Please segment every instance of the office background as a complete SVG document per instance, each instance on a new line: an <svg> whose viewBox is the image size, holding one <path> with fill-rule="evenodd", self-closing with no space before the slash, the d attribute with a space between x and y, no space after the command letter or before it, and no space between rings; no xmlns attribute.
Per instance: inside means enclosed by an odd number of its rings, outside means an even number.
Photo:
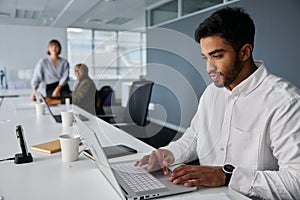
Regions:
<svg viewBox="0 0 300 200"><path fill-rule="evenodd" d="M193 41L194 30L204 18L220 7L195 15L177 20L154 28L150 28L146 31L147 35L147 73L146 78L156 82L153 91L151 101L154 105L153 110L149 113L152 120L157 122L174 128L178 127L187 128L193 116L196 111L199 99L204 89L209 82L205 73L205 67L201 61L200 49L198 44ZM229 6L240 6L250 13L256 24L256 32L254 52L254 59L259 60L263 60L270 72L282 76L300 87L300 79L297 77L300 72L300 60L298 57L298 47L300 44L300 24L298 19L300 18L300 2L296 0L278 1L280 0L240 0L242 1L232 2ZM1 57L0 62L0 67L6 67L8 73L8 77L11 81L11 88L23 86L27 88L30 81L32 72L38 59L45 56L48 41L53 38L58 38L61 42L63 47L61 56L67 57L67 35L66 28L40 27L9 25L0 25L0 53Z"/></svg>
<svg viewBox="0 0 300 200"><path fill-rule="evenodd" d="M1 35L0 40L0 53L1 57L0 62L0 68L5 67L7 72L8 86L10 89L25 88L30 87L30 82L32 75L34 67L38 60L46 56L48 42L53 38L58 39L61 43L62 47L61 56L66 58L67 54L67 36L66 29L62 28L44 27L32 26L28 26L6 25L0 24L0 31Z"/></svg>

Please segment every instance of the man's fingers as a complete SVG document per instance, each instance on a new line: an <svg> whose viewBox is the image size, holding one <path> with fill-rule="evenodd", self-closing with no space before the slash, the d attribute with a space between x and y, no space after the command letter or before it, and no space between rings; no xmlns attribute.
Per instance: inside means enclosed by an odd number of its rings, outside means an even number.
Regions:
<svg viewBox="0 0 300 200"><path fill-rule="evenodd" d="M192 181L188 181L184 183L185 188L186 187L190 187L197 186L201 184L200 181L194 180L190 180Z"/></svg>
<svg viewBox="0 0 300 200"><path fill-rule="evenodd" d="M169 181L175 184L179 184L182 183L187 187L195 186L216 187L224 185L224 172L222 171L222 167L218 166L198 166L182 165L173 170L173 171L170 178L169 177Z"/></svg>
<svg viewBox="0 0 300 200"><path fill-rule="evenodd" d="M172 163L174 162L173 154L166 150L158 149L155 150L151 152L153 153L149 154L151 155L145 156L139 161L135 163L135 166L140 166L148 163L148 168L147 166L148 171L152 171L154 166L156 167L160 167L163 171L166 176L168 173L168 171L167 166Z"/></svg>
<svg viewBox="0 0 300 200"><path fill-rule="evenodd" d="M172 181L174 184L178 184L184 181L186 181L196 178L196 174L190 173L186 174L181 176L179 176Z"/></svg>
<svg viewBox="0 0 300 200"><path fill-rule="evenodd" d="M168 170L168 165L172 163L173 161L173 160L171 155L167 155L166 159L165 157L164 160L162 162L162 166L161 166L163 170L164 174L164 175L168 175L169 171Z"/></svg>
<svg viewBox="0 0 300 200"><path fill-rule="evenodd" d="M176 173L183 170L183 169L187 168L187 165L179 165L181 166L177 167L173 170L173 173Z"/></svg>
<svg viewBox="0 0 300 200"><path fill-rule="evenodd" d="M146 156L145 156L140 160L135 163L135 166L141 166L148 163L149 157L149 155L148 155Z"/></svg>
<svg viewBox="0 0 300 200"><path fill-rule="evenodd" d="M193 167L186 165L182 165L174 169L172 173L170 179L169 177L169 181L173 181L172 182L180 177L187 175L189 175L197 172L193 169ZM192 178L194 177L189 177Z"/></svg>
<svg viewBox="0 0 300 200"><path fill-rule="evenodd" d="M149 157L148 162L148 169L147 167L148 171L151 171L153 167L158 160L157 155L159 153L155 152L158 150L154 150L156 151L153 151Z"/></svg>
<svg viewBox="0 0 300 200"><path fill-rule="evenodd" d="M174 162L173 156L169 154L167 155L166 156L163 160L163 164L164 166L168 166L170 164Z"/></svg>

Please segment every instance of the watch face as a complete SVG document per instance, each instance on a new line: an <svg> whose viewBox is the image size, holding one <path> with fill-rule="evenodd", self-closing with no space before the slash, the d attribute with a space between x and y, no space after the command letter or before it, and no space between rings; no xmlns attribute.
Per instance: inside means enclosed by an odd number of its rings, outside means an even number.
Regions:
<svg viewBox="0 0 300 200"><path fill-rule="evenodd" d="M226 173L232 173L235 168L235 167L229 164L225 164L227 165L224 165L224 169Z"/></svg>

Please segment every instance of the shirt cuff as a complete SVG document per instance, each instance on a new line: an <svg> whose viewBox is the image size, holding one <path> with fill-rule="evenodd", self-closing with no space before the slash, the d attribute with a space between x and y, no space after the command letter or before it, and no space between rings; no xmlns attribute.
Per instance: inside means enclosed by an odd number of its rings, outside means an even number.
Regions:
<svg viewBox="0 0 300 200"><path fill-rule="evenodd" d="M67 82L68 81L61 81L60 80L59 85L65 86Z"/></svg>
<svg viewBox="0 0 300 200"><path fill-rule="evenodd" d="M174 164L176 164L184 162L184 157L182 152L178 146L176 144L170 143L169 145L161 148L162 149L166 149L172 152L174 157Z"/></svg>
<svg viewBox="0 0 300 200"><path fill-rule="evenodd" d="M233 172L231 179L228 186L233 189L245 195L249 195L250 193L251 187L256 175L256 170L242 168L237 166Z"/></svg>

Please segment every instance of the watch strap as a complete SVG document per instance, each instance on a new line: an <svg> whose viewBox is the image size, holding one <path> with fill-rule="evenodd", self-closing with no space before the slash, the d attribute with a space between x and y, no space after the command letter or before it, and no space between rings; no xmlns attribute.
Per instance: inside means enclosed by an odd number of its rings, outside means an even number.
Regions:
<svg viewBox="0 0 300 200"><path fill-rule="evenodd" d="M224 186L228 186L232 175L232 173L225 173L226 177L225 179L225 183Z"/></svg>
<svg viewBox="0 0 300 200"><path fill-rule="evenodd" d="M235 168L235 167L229 164L227 164L223 166L222 169L225 174L226 178L225 176L225 182L224 186L228 186L232 176L233 171Z"/></svg>

